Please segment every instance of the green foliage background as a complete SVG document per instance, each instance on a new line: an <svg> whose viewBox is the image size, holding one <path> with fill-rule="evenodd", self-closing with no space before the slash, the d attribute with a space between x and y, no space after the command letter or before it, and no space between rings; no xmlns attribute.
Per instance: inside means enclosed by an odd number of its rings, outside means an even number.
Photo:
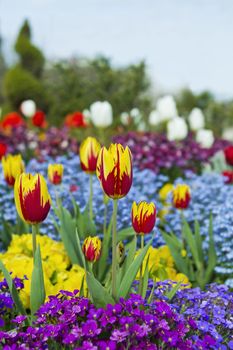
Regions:
<svg viewBox="0 0 233 350"><path fill-rule="evenodd" d="M71 112L88 108L96 100L107 100L112 104L114 113L114 125L119 122L120 112L129 111L136 106L142 113L145 119L156 104L154 95L160 96L158 91L152 94L151 83L147 73L147 67L145 61L123 67L114 67L108 58L99 56L93 59L76 58L52 62L46 61L42 51L31 42L31 29L29 23L25 21L20 30L15 43L15 50L18 56L18 61L14 66L7 69L3 56L0 49L0 104L5 112L18 109L22 101L26 99L33 99L39 108L44 110L50 123L57 125L62 124L65 115ZM206 91L196 95L190 89L184 89L175 94L179 115L187 117L193 107L198 107L202 109L207 119L207 126L213 129L217 136L227 127L233 125L233 100L221 102L216 100L212 92Z"/></svg>

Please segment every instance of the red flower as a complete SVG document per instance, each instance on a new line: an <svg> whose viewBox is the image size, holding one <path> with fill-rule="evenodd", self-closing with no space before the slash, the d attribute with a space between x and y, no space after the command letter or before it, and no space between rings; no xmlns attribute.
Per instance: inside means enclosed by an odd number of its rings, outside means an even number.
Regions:
<svg viewBox="0 0 233 350"><path fill-rule="evenodd" d="M0 143L0 159L6 154L7 150L7 145L3 143Z"/></svg>
<svg viewBox="0 0 233 350"><path fill-rule="evenodd" d="M134 200L132 207L131 215L132 225L134 229L134 231L138 234L146 234L150 233L153 229L155 224L156 218L156 208L154 204L155 203L147 203L149 202L141 201L138 205Z"/></svg>
<svg viewBox="0 0 233 350"><path fill-rule="evenodd" d="M24 120L23 119L19 113L15 112L10 112L12 113L6 114L1 123L2 128L4 129L9 128L13 128L21 126L25 124Z"/></svg>
<svg viewBox="0 0 233 350"><path fill-rule="evenodd" d="M191 194L189 186L185 184L178 184L173 190L173 206L178 209L186 209L189 205L191 198Z"/></svg>
<svg viewBox="0 0 233 350"><path fill-rule="evenodd" d="M32 119L32 121L33 125L37 127L44 128L46 125L45 113L42 111L41 110L37 110L35 114Z"/></svg>
<svg viewBox="0 0 233 350"><path fill-rule="evenodd" d="M232 166L233 166L233 146L228 146L228 147L224 149L225 159L228 164Z"/></svg>
<svg viewBox="0 0 233 350"><path fill-rule="evenodd" d="M84 115L80 112L78 111L71 114L68 114L65 119L65 123L64 121L65 126L70 127L68 128L75 127L86 127L86 122L85 124Z"/></svg>
<svg viewBox="0 0 233 350"><path fill-rule="evenodd" d="M222 174L225 178L225 183L228 184L232 184L233 182L233 171L229 170L225 170L227 171L223 171Z"/></svg>

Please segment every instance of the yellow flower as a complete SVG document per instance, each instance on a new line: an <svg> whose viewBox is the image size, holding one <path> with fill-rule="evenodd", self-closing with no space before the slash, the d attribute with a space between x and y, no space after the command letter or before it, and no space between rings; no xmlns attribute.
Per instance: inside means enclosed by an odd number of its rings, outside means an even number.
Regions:
<svg viewBox="0 0 233 350"><path fill-rule="evenodd" d="M12 155L10 154L5 157L2 157L2 165L3 169L4 177L6 181L9 186L14 186L16 178L21 174L23 173L24 169L24 164L21 155Z"/></svg>
<svg viewBox="0 0 233 350"><path fill-rule="evenodd" d="M191 193L190 188L188 185L184 184L179 184L174 188L173 193L173 206L178 209L186 209L188 206L191 199Z"/></svg>
<svg viewBox="0 0 233 350"><path fill-rule="evenodd" d="M121 144L111 144L108 150L105 147L101 148L99 156L97 162L97 176L101 183L104 192L111 198L115 199L119 199L127 195L131 187L133 178L132 171L132 157L131 152L128 147L124 148Z"/></svg>
<svg viewBox="0 0 233 350"><path fill-rule="evenodd" d="M84 140L80 146L80 152L79 150L80 156L80 162L82 170L86 172L91 174L96 172L97 159L100 151L101 147L100 143L93 137L89 137Z"/></svg>
<svg viewBox="0 0 233 350"><path fill-rule="evenodd" d="M39 174L34 175L23 173L15 180L14 192L15 202L17 211L22 220L28 223L32 224L36 224L41 222L45 220L47 216L50 209L51 201L50 195L49 195L46 182L43 176Z"/></svg>
<svg viewBox="0 0 233 350"><path fill-rule="evenodd" d="M159 196L160 200L165 202L167 199L169 195L172 191L174 187L173 184L169 183L166 184L161 188L159 192Z"/></svg>
<svg viewBox="0 0 233 350"><path fill-rule="evenodd" d="M61 164L49 164L48 169L48 178L49 180L52 184L57 185L61 184L63 175L63 165Z"/></svg>

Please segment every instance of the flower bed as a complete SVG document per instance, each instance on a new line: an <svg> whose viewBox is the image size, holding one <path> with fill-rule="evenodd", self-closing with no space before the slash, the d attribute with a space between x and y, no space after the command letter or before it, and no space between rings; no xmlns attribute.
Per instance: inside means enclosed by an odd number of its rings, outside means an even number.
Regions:
<svg viewBox="0 0 233 350"><path fill-rule="evenodd" d="M127 134L114 137L114 141L130 146L134 159L134 164L140 169L150 169L156 173L162 173L168 175L173 181L176 177L184 175L185 170L191 170L195 172L200 173L201 168L216 152L225 148L230 143L223 140L216 140L212 147L208 149L200 146L190 134L187 139L178 142L170 141L164 135L152 133L143 133L145 134L131 132Z"/></svg>

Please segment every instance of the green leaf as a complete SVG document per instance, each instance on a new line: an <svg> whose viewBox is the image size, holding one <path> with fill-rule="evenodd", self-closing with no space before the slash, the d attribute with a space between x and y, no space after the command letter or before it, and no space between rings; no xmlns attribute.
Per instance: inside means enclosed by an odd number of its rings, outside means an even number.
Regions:
<svg viewBox="0 0 233 350"><path fill-rule="evenodd" d="M112 222L112 218L108 226L106 233L103 238L101 255L99 260L95 263L96 274L101 282L103 282L106 277L107 274L110 266L109 266L108 262L109 252L111 248L111 238Z"/></svg>
<svg viewBox="0 0 233 350"><path fill-rule="evenodd" d="M17 311L22 315L26 315L26 312L24 308L21 300L12 278L10 274L1 260L0 261L0 270L1 270L8 285L9 290L16 307ZM28 324L28 319L27 322Z"/></svg>
<svg viewBox="0 0 233 350"><path fill-rule="evenodd" d="M149 273L148 262L149 264L149 254L146 261L146 264L145 269L142 281L142 297L145 298L146 296L147 291L148 287Z"/></svg>
<svg viewBox="0 0 233 350"><path fill-rule="evenodd" d="M12 238L12 234L14 231L14 229L12 225L4 220L3 218L2 221L3 228L1 234L1 238L5 249L6 247L6 250L10 243Z"/></svg>
<svg viewBox="0 0 233 350"><path fill-rule="evenodd" d="M80 260L80 255L77 254L78 248L76 236L76 223L75 221L68 210L61 206L55 211L60 221L60 224L58 228L58 231L65 247L67 253L72 263L73 264L77 264L83 267L82 260L81 258Z"/></svg>
<svg viewBox="0 0 233 350"><path fill-rule="evenodd" d="M176 284L169 292L165 293L165 294L168 298L169 300L173 300L172 299L175 295L179 289L182 283L182 281L181 281L177 283Z"/></svg>
<svg viewBox="0 0 233 350"><path fill-rule="evenodd" d="M78 229L80 237L83 239L87 238L87 236L95 236L97 231L96 228L94 221L90 219L89 212L89 207L87 206L83 212L82 214L80 210L79 210L77 218L76 217L76 222Z"/></svg>
<svg viewBox="0 0 233 350"><path fill-rule="evenodd" d="M183 258L181 255L182 243L178 241L178 239L175 240L174 237L173 237L161 230L160 230L165 241L169 248L171 252L171 254L179 271L183 273L188 276L189 269L188 266L188 260Z"/></svg>
<svg viewBox="0 0 233 350"><path fill-rule="evenodd" d="M132 238L131 239L135 236L135 232L132 227L128 227L128 228L122 230L117 233L117 242L118 244L121 240L122 242L127 239L128 239Z"/></svg>
<svg viewBox="0 0 233 350"><path fill-rule="evenodd" d="M96 307L104 307L108 304L114 304L115 302L111 295L108 292L95 277L91 273L87 272L87 274L86 278L89 291L93 302Z"/></svg>
<svg viewBox="0 0 233 350"><path fill-rule="evenodd" d="M208 259L208 265L206 271L206 281L204 282L208 283L210 282L216 265L217 263L217 258L214 241L213 234L213 223L212 214L210 215L209 224L209 240Z"/></svg>
<svg viewBox="0 0 233 350"><path fill-rule="evenodd" d="M125 251L126 256L123 265L122 263L121 272L121 277L123 277L134 260L136 252L137 244L137 239L136 235L134 235L132 240L125 245Z"/></svg>
<svg viewBox="0 0 233 350"><path fill-rule="evenodd" d="M196 266L198 270L200 270L202 269L201 262L198 255L198 250L196 242L193 234L189 225L185 219L183 215L182 216L182 233L189 247L193 258Z"/></svg>
<svg viewBox="0 0 233 350"><path fill-rule="evenodd" d="M153 239L153 236L152 238L146 246L142 249L140 253L136 258L131 264L127 270L122 280L119 290L117 294L117 298L121 297L126 298L128 295L131 288L132 284L135 279L139 269L143 261L148 250L152 243Z"/></svg>
<svg viewBox="0 0 233 350"><path fill-rule="evenodd" d="M78 231L76 228L76 237L77 249L77 253L78 259L81 263L79 265L84 268L86 269L86 262L82 249L80 240Z"/></svg>
<svg viewBox="0 0 233 350"><path fill-rule="evenodd" d="M202 238L200 234L200 226L197 220L195 220L195 237L197 249L198 255L201 262L204 267L204 259L202 243Z"/></svg>
<svg viewBox="0 0 233 350"><path fill-rule="evenodd" d="M43 270L41 258L40 248L39 244L36 249L35 256L34 265L32 273L31 283L30 302L31 314L34 315L35 313L44 302L46 296L45 291L44 283Z"/></svg>

